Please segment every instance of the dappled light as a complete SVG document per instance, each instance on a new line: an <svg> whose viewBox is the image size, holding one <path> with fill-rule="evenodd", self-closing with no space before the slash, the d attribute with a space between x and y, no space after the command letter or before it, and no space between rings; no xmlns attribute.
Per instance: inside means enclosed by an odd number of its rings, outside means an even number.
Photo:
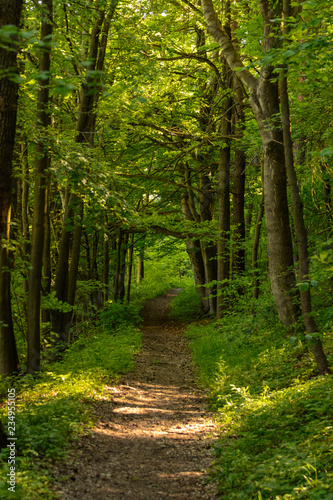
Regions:
<svg viewBox="0 0 333 500"><path fill-rule="evenodd" d="M89 434L81 439L71 454L66 467L71 479L55 488L65 499L82 498L126 498L151 499L167 497L183 499L194 498L214 498L214 484L204 484L208 479L208 471L212 458L210 449L216 436L216 430L204 398L204 393L196 386L190 357L185 338L178 325L168 319L169 302L180 290L174 290L147 302L143 311L143 345L136 359L135 371L127 376L118 384L106 384L94 402L94 410L98 422Z"/></svg>

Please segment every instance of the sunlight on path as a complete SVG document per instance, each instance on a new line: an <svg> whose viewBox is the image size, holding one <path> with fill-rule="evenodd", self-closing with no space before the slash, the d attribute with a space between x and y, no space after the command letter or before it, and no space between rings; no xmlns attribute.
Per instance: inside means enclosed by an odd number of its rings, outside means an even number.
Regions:
<svg viewBox="0 0 333 500"><path fill-rule="evenodd" d="M180 327L166 319L166 309L170 297L165 296L151 301L151 308L146 315L147 320L143 328L144 338L143 347L138 356L134 373L128 374L120 385L106 385L102 396L95 404L95 411L99 421L90 434L81 438L67 463L68 480L59 485L58 491L62 499L99 500L139 499L146 500L157 500L161 498L187 499L217 499L214 485L207 483L207 471L211 464L212 458L210 449L216 438L216 431L206 404L204 394L195 384L192 363L185 338L180 332Z"/></svg>

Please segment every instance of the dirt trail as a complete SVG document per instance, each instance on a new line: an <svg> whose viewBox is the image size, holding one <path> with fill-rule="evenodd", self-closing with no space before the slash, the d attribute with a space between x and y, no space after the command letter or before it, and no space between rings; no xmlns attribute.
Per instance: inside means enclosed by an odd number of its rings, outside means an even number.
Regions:
<svg viewBox="0 0 333 500"><path fill-rule="evenodd" d="M204 483L206 475L205 470L211 465L211 453L208 446L214 441L214 426L210 419L203 392L198 389L195 383L191 358L185 337L180 334L180 326L169 321L167 315L170 300L179 290L175 288L162 297L148 301L143 312L143 347L137 357L135 371L126 375L118 385L105 387L105 400L97 403L95 409L99 421L91 435L84 436L70 455L64 467L58 472L69 476L66 482L58 484L56 490L62 499L101 500L137 499L154 500L167 498L178 499L217 499L213 485Z"/></svg>

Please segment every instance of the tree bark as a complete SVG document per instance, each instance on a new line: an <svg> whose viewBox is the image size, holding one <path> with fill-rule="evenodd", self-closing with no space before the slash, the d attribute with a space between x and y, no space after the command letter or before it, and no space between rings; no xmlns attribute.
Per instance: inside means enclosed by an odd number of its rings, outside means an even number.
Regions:
<svg viewBox="0 0 333 500"><path fill-rule="evenodd" d="M236 276L245 272L245 215L244 211L245 205L245 179L246 157L245 151L237 146L235 153L234 167L233 206L233 244L232 267L232 273ZM235 133L238 138L242 138L245 121L244 102L244 96L242 88L238 80L234 75L233 80L235 108L234 115L234 121Z"/></svg>
<svg viewBox="0 0 333 500"><path fill-rule="evenodd" d="M12 183L12 164L16 127L18 93L17 74L17 40L14 34L8 42L2 42L0 49L0 72L2 73L0 81L0 375L6 376L18 371L19 365L13 326L11 307L10 274L10 263L8 246L10 238L10 226ZM0 8L0 28L6 25L11 25L19 28L23 0L2 0Z"/></svg>
<svg viewBox="0 0 333 500"><path fill-rule="evenodd" d="M260 239L260 235L262 224L264 212L264 191L262 191L261 200L260 198L259 208L257 216L255 229L253 238L252 249L252 260L253 282L253 298L256 300L259 296L259 284L260 286L258 263L258 251Z"/></svg>
<svg viewBox="0 0 333 500"><path fill-rule="evenodd" d="M105 288L104 289L104 302L107 302L109 297L109 277L110 271L109 258L110 260L109 251L109 236L107 232L104 233L103 254L103 275L102 280ZM108 221L106 216L106 218L106 225Z"/></svg>
<svg viewBox="0 0 333 500"><path fill-rule="evenodd" d="M132 281L133 258L134 250L134 234L133 232L131 239L129 249L129 254L128 273L128 277L126 295L126 301L128 305L130 302L131 287Z"/></svg>
<svg viewBox="0 0 333 500"><path fill-rule="evenodd" d="M288 86L286 70L283 70L280 78L280 94L283 134L283 140L288 181L292 204L293 215L295 227L299 257L299 278L301 283L305 283L308 285L300 288L302 314L307 334L311 336L318 333L318 328L312 314L311 293L311 289L309 281L309 262L307 232L304 219L303 207L298 184L297 175L294 163L293 146L291 131L290 111L289 104ZM321 340L314 336L310 343L311 348L314 355L319 373L324 374L330 371L327 359L322 346ZM290 0L283 0L284 8L284 19L289 18L290 14ZM284 27L284 34L288 36L288 29L286 25Z"/></svg>
<svg viewBox="0 0 333 500"><path fill-rule="evenodd" d="M216 315L217 319L221 319L225 310L228 306L228 301L226 293L230 276L230 231L231 227L230 222L230 165L231 155L230 140L226 140L226 144L220 149L219 156L218 185L218 232L217 255L217 300ZM222 116L220 126L220 132L222 137L228 137L231 133L232 109L232 99L228 97L224 99L221 112ZM225 87L231 89L232 84L231 71L224 57L223 64L223 79L225 83ZM230 1L226 2L226 18L227 30L230 36Z"/></svg>
<svg viewBox="0 0 333 500"><path fill-rule="evenodd" d="M210 308L209 303L207 299L207 291L204 285L206 284L205 275L205 269L201 247L200 241L194 239L192 240L186 240L186 249L190 259L194 278L195 285L197 289L201 302L202 308L204 312L208 313ZM193 220L194 214L193 216L194 206L191 212L189 201L189 195L185 193L182 197L181 202L183 216L185 220Z"/></svg>
<svg viewBox="0 0 333 500"><path fill-rule="evenodd" d="M263 67L258 79L248 70L244 66L227 33L220 23L213 6L212 0L201 0L208 31L219 44L226 59L231 69L236 72L239 79L248 90L250 94L250 103L258 125L263 146L264 163L265 212L269 253L269 260L271 285L280 320L288 328L297 321L299 312L297 307L294 303L295 289L295 276L293 270L293 258L286 189L286 177L282 130L278 118L280 114L278 92L278 86L274 79L273 68L269 66ZM276 18L281 11L281 3L277 2L274 10L270 10L270 2L266 0L259 0L260 7L264 23L263 50L266 51L276 46L277 42L274 31L274 25L271 21Z"/></svg>
<svg viewBox="0 0 333 500"><path fill-rule="evenodd" d="M28 303L28 344L27 367L28 373L33 373L40 370L40 311L42 268L45 228L46 206L46 173L49 166L50 159L47 144L47 139L46 135L50 120L48 111L49 95L49 76L51 61L51 40L53 28L53 5L52 0L46 0L43 4L43 18L41 26L41 40L43 44L42 53L39 64L39 71L47 77L39 80L39 84L37 108L37 118L42 138L36 143L35 189L33 222L29 278Z"/></svg>
<svg viewBox="0 0 333 500"><path fill-rule="evenodd" d="M76 142L93 147L94 142L96 115L96 110L101 88L101 75L104 65L108 32L118 1L114 0L106 17L105 10L99 11L90 39L89 56L89 65L86 72L86 76L81 88L80 105L78 114ZM76 212L70 211L68 215L74 220L74 233L66 231L67 220L68 216L64 218L64 226L62 231L60 248L63 250L60 263L60 254L55 282L56 298L74 305L77 278L78 274L79 257L82 228L83 200L75 193L72 197L73 206L80 207ZM65 343L68 339L68 322L69 314L54 310L53 315L52 328ZM68 271L69 262L70 242L73 236L73 251L71 261L70 270Z"/></svg>
<svg viewBox="0 0 333 500"><path fill-rule="evenodd" d="M7 447L8 443L7 439L7 435L3 425L0 419L0 450Z"/></svg>

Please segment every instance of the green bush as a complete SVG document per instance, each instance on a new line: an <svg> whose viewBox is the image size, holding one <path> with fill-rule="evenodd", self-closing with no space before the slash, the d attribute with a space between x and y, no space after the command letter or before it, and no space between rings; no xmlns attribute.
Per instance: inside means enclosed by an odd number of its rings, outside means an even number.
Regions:
<svg viewBox="0 0 333 500"><path fill-rule="evenodd" d="M19 500L43 500L51 497L48 487L49 475L45 470L49 461L62 457L66 451L69 438L83 431L91 419L89 408L94 399L101 396L105 381L131 370L134 366L133 357L141 345L141 334L134 325L122 325L121 330L108 331L106 323L94 327L90 324L90 331L78 338L67 350L61 362L50 364L36 377L26 375L19 379L12 378L0 381L0 393L7 396L7 388L15 387L17 396L16 408L17 444L19 452L16 464L16 493L8 492L6 483L8 471L7 457L9 452L3 449L0 456L2 462L0 466L0 498ZM6 410L5 405L0 409L0 417L6 427Z"/></svg>
<svg viewBox="0 0 333 500"><path fill-rule="evenodd" d="M202 314L201 301L196 289L192 286L190 287L188 286L181 291L176 297L172 299L170 306L171 310L169 316L173 319L180 321L189 322L194 320L198 318Z"/></svg>
<svg viewBox="0 0 333 500"><path fill-rule="evenodd" d="M134 325L140 322L141 319L139 315L140 306L132 304L124 304L117 302L109 301L102 311L99 312L99 317L102 327L110 331L111 330L116 329L123 325L130 324Z"/></svg>
<svg viewBox="0 0 333 500"><path fill-rule="evenodd" d="M311 351L300 343L291 343L276 320L274 312L267 296L256 302L256 315L231 312L217 322L203 321L190 325L186 334L203 383L210 388L212 405L217 411L216 421L220 430L220 436L215 447L215 457L210 477L217 482L221 497L238 500L297 500L324 500L333 498L333 456L331 446L333 435L333 408L332 404L333 382L332 376L316 377L316 367ZM331 332L324 335L325 348L332 364L333 336Z"/></svg>

